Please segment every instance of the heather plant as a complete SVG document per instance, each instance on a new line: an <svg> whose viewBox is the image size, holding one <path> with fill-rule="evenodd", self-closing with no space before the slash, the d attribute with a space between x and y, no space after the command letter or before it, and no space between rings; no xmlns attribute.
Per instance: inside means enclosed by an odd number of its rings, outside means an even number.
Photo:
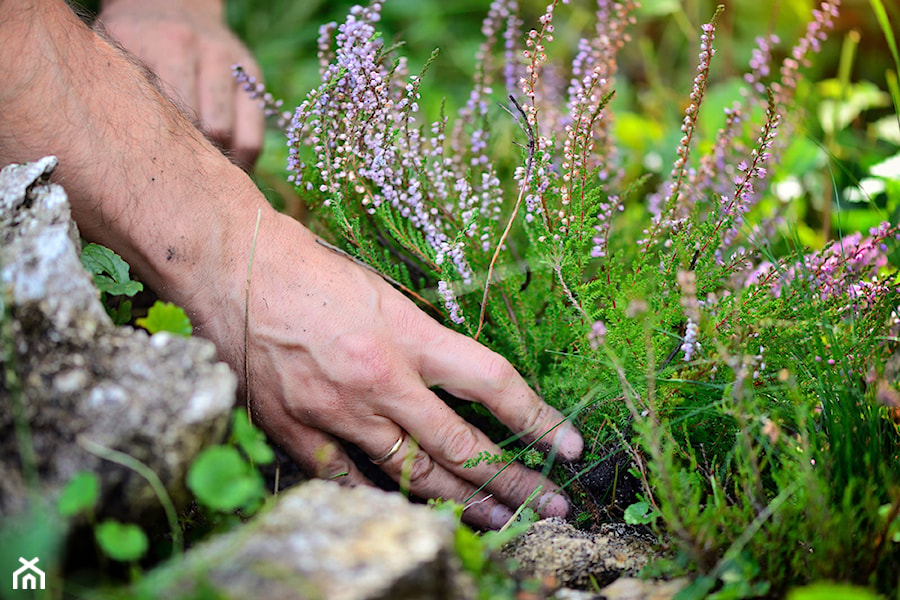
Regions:
<svg viewBox="0 0 900 600"><path fill-rule="evenodd" d="M566 64L550 59L557 47L555 17L569 2L552 1L534 23L527 23L515 0L494 0L483 23L471 91L460 111L423 115L422 84L439 55L415 66L377 33L383 2L377 0L320 29L318 55L321 83L295 108L286 127L289 177L312 208L323 243L371 267L441 321L505 354L543 397L577 423L588 440L585 473L613 446L626 448L643 489L642 501L617 510L632 522L651 522L673 556L667 575L687 570L696 576L685 597L778 595L794 585L826 578L888 590L898 585L900 495L898 449L897 274L898 227L885 219L860 231L843 230L820 249L810 248L792 227L792 206L772 199L772 170L793 151L795 98L803 75L839 15L839 0L822 0L813 7L806 30L793 41L759 36L740 88L717 117L720 127L709 137L700 126L716 57L721 6L700 29L693 82L686 81L682 118L669 169L653 170L618 142L613 99L619 77L619 53L630 41L637 5L629 0L601 0L581 39L560 49ZM239 68L236 74L272 115L285 119L281 106ZM552 471L548 460L544 469L567 484L584 515L596 514L568 470ZM506 461L534 452L507 438L503 456L472 459Z"/></svg>

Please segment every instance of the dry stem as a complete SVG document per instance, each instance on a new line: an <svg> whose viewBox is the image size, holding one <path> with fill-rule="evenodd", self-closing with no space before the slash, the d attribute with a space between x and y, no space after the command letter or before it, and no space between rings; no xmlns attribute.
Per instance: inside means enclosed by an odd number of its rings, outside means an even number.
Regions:
<svg viewBox="0 0 900 600"><path fill-rule="evenodd" d="M477 329L473 337L477 341L484 325L487 300L493 275L494 268L500 252L515 220L529 183L533 165L536 146L536 140L533 128L529 122L526 114L513 95L509 94L509 98L524 120L516 119L528 138L526 168L518 197L505 229L498 242L490 263L486 279Z"/></svg>

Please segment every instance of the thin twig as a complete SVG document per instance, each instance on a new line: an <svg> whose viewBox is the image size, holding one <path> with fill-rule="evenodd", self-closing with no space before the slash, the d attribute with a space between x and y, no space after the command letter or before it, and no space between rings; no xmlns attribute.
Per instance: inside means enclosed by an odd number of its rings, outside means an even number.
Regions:
<svg viewBox="0 0 900 600"><path fill-rule="evenodd" d="M590 318L586 312L577 300L567 285L562 274L562 268L560 264L553 265L559 281L566 295L573 306L590 322Z"/></svg>
<svg viewBox="0 0 900 600"><path fill-rule="evenodd" d="M248 422L253 425L252 416L251 404L249 362L249 314L251 277L261 218L261 209L258 210L254 233L252 242L247 274L247 282L245 292L245 313L244 336L244 371L246 402L248 418Z"/></svg>
<svg viewBox="0 0 900 600"><path fill-rule="evenodd" d="M501 250L514 222L528 186L531 176L536 148L536 140L533 128L529 122L526 114L513 95L509 94L509 98L524 120L516 119L520 127L526 134L528 138L527 150L528 154L524 176L514 208L505 229L498 242L491 260L487 274L481 307L478 326L473 339L478 340L484 324L487 300L495 266Z"/></svg>

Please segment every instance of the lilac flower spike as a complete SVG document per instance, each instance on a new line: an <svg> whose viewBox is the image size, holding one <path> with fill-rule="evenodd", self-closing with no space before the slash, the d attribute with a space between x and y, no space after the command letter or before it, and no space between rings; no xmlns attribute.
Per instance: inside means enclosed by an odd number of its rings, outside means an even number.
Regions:
<svg viewBox="0 0 900 600"><path fill-rule="evenodd" d="M464 317L461 313L461 310L454 293L446 281L440 280L437 285L438 292L444 302L445 308L447 309L450 320L456 324L462 324L466 321Z"/></svg>
<svg viewBox="0 0 900 600"><path fill-rule="evenodd" d="M433 263L440 271L446 265L452 268L464 283L470 283L473 276L456 231L445 221L437 205L451 192L454 178L434 149L443 147L439 141L425 139L417 123L419 78L407 76L403 59L394 69L385 64L382 43L373 26L380 18L381 2L374 2L366 8L354 7L344 23L336 28L326 27L322 32L336 31L333 53L320 39L320 56L334 58L323 69L321 86L312 92L297 109L288 132L289 166L298 184L310 168L299 160L301 145L311 146L316 156L310 178L318 177L320 191L327 196L326 204L357 197L370 214L386 203L420 231L433 252ZM460 198L462 212L483 208L471 202L494 202L499 183L489 177L480 181L478 188ZM443 136L443 124L438 122L432 130L435 136Z"/></svg>
<svg viewBox="0 0 900 600"><path fill-rule="evenodd" d="M767 118L757 142L757 147L751 151L751 163L742 160L737 167L740 174L736 176L734 181L735 185L733 197L722 195L720 201L722 218L730 221L729 227L724 231L721 245L716 254L720 264L722 263L721 248L726 248L730 246L737 236L738 232L744 221L744 216L758 199L754 187L754 180L764 180L768 174L765 165L771 157L771 150L776 138L781 116L776 111L773 97L771 98L766 114Z"/></svg>
<svg viewBox="0 0 900 600"><path fill-rule="evenodd" d="M263 111L266 118L277 117L277 125L280 129L284 129L287 125L291 118L291 112L282 110L283 102L281 99L275 100L271 93L267 92L264 84L258 81L245 70L239 63L232 66L232 75L251 99L260 100L260 107Z"/></svg>
<svg viewBox="0 0 900 600"><path fill-rule="evenodd" d="M637 242L646 248L660 231L670 225L668 221L670 214L679 201L682 186L688 174L688 161L692 140L705 92L712 57L716 52L713 46L718 18L724 9L720 4L709 23L702 25L702 31L698 64L690 96L690 103L686 110L681 129L683 134L676 152L677 156L670 174L670 179L666 186L665 198L655 209L650 228L644 232L645 237Z"/></svg>
<svg viewBox="0 0 900 600"><path fill-rule="evenodd" d="M785 58L780 69L781 82L773 82L771 86L778 103L786 103L796 87L798 69L809 65L809 55L818 52L821 48L821 42L827 38L828 33L834 26L834 20L839 14L841 0L822 0L817 8L812 11L812 20L808 23L806 33L798 42L791 51L791 55Z"/></svg>
<svg viewBox="0 0 900 600"><path fill-rule="evenodd" d="M624 207L618 195L612 195L607 198L607 201L600 205L601 212L597 214L598 225L593 226L597 232L597 236L592 238L593 244L590 257L597 258L607 257L609 237L610 237L611 223L616 212L624 211Z"/></svg>
<svg viewBox="0 0 900 600"><path fill-rule="evenodd" d="M757 94L764 95L766 92L766 81L771 75L772 50L780 41L777 35L773 34L766 37L759 37L756 39L757 47L753 50L750 62L750 71L744 75L744 79L753 89Z"/></svg>

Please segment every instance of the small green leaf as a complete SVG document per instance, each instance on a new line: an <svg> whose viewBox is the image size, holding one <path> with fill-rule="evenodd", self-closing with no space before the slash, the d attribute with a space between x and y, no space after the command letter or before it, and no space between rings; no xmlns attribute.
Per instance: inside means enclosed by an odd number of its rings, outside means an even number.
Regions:
<svg viewBox="0 0 900 600"><path fill-rule="evenodd" d="M118 306L114 307L107 305L107 311L116 325L122 325L126 324L131 320L132 314L132 308L133 304L130 300L120 299Z"/></svg>
<svg viewBox="0 0 900 600"><path fill-rule="evenodd" d="M535 522L539 520L539 515L533 509L525 507L516 517L515 522L518 524L523 524L527 525Z"/></svg>
<svg viewBox="0 0 900 600"><path fill-rule="evenodd" d="M817 600L823 598L828 598L834 600L876 600L882 597L878 594L865 588L840 583L820 582L792 590L787 595L788 600Z"/></svg>
<svg viewBox="0 0 900 600"><path fill-rule="evenodd" d="M147 317L135 320L137 325L146 329L152 334L162 331L164 331L188 337L192 334L192 326L190 320L182 308L170 303L164 302L157 300L149 310Z"/></svg>
<svg viewBox="0 0 900 600"><path fill-rule="evenodd" d="M466 527L457 527L455 538L455 549L465 571L472 574L480 574L483 570L487 561L487 556L488 552L483 541L479 536Z"/></svg>
<svg viewBox="0 0 900 600"><path fill-rule="evenodd" d="M214 446L204 450L191 465L187 477L187 484L199 502L212 509L224 512L252 506L262 498L265 492L263 478L241 455L236 448L229 446Z"/></svg>
<svg viewBox="0 0 900 600"><path fill-rule="evenodd" d="M677 0L650 0L645 2L641 2L638 12L642 17L660 17L670 15L682 10L680 5Z"/></svg>
<svg viewBox="0 0 900 600"><path fill-rule="evenodd" d="M653 509L652 511L649 503L645 501L641 501L632 504L626 508L624 515L624 519L626 523L634 525L641 524L648 524L652 523L657 519L658 515Z"/></svg>
<svg viewBox="0 0 900 600"><path fill-rule="evenodd" d="M245 409L235 409L233 416L231 438L255 464L269 464L275 459L274 452L268 443L265 434L250 423Z"/></svg>
<svg viewBox="0 0 900 600"><path fill-rule="evenodd" d="M92 274L94 282L99 291L112 295L118 295L133 296L138 292L143 290L143 285L139 282L130 280L130 267L120 256L108 248L92 243L84 247L81 254L81 261L86 270Z"/></svg>
<svg viewBox="0 0 900 600"><path fill-rule="evenodd" d="M92 509L99 496L100 488L98 477L93 472L83 471L78 473L67 483L60 496L57 504L59 513L64 516L73 516L82 512Z"/></svg>
<svg viewBox="0 0 900 600"><path fill-rule="evenodd" d="M105 554L115 560L123 562L134 561L142 557L148 548L148 539L141 528L133 524L124 524L114 520L107 520L97 526L95 530L95 536L98 544Z"/></svg>

